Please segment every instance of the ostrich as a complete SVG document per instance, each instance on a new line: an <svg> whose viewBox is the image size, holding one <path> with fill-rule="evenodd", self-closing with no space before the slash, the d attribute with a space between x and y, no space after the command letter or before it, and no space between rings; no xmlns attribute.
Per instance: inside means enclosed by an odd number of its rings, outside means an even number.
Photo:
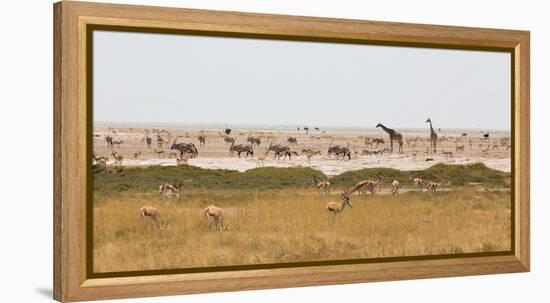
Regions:
<svg viewBox="0 0 550 303"><path fill-rule="evenodd" d="M223 222L224 218L223 211L222 209L214 205L211 205L207 207L203 210L204 216L207 221L210 217L213 218L216 224L216 229L218 229L221 231L225 230L224 229ZM209 224L210 225L211 221Z"/></svg>
<svg viewBox="0 0 550 303"><path fill-rule="evenodd" d="M329 225L331 225L335 222L336 214L340 213L344 210L346 206L353 207L349 197L350 193L347 191L342 191L341 196L342 201L340 204L332 201L327 203L325 208L327 212ZM332 217L331 219L331 215L332 213Z"/></svg>

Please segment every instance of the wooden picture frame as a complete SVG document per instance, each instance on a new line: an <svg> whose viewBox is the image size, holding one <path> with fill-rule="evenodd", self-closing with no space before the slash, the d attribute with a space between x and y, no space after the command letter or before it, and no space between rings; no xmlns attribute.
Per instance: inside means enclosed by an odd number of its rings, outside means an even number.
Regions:
<svg viewBox="0 0 550 303"><path fill-rule="evenodd" d="M62 1L54 4L54 291L54 299L65 302L72 301L167 295L350 283L504 273L525 272L530 270L529 201L530 197L529 142L530 125L529 96L530 33L522 31L443 26L246 13ZM412 259L376 260L372 262L293 267L233 270L117 277L89 275L87 249L90 245L86 236L91 226L85 215L91 210L86 203L90 166L89 159L90 149L88 128L91 122L87 115L90 110L87 63L90 50L87 46L90 30L93 26L134 28L138 31L159 30L170 33L187 32L209 35L225 35L239 37L263 37L290 40L321 41L331 42L461 49L496 50L509 52L512 56L512 122L513 204L512 209L513 231L513 249L507 254Z"/></svg>

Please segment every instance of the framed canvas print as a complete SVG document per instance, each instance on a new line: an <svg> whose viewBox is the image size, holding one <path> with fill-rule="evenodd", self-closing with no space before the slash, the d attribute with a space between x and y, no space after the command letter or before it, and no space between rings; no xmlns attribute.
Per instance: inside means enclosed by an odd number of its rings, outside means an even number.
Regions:
<svg viewBox="0 0 550 303"><path fill-rule="evenodd" d="M54 5L54 254L54 299L70 301L440 277L529 271L529 32L520 31L151 7L62 1Z"/></svg>

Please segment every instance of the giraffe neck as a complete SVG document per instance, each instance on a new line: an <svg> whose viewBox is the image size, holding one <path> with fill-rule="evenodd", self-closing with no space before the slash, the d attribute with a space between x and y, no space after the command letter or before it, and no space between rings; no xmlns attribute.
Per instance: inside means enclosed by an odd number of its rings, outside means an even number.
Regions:
<svg viewBox="0 0 550 303"><path fill-rule="evenodd" d="M429 125L430 123L430 129L431 133L435 133L435 132L432 126L432 122L430 120Z"/></svg>
<svg viewBox="0 0 550 303"><path fill-rule="evenodd" d="M381 128L386 132L389 134L391 134L395 131L394 130L386 127L382 124L381 123Z"/></svg>

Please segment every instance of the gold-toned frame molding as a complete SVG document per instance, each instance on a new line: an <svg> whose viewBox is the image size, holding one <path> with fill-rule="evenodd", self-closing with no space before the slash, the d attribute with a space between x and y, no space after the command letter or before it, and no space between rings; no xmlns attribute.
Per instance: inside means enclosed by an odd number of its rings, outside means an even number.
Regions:
<svg viewBox="0 0 550 303"><path fill-rule="evenodd" d="M458 27L307 17L123 5L63 1L54 4L54 289L54 299L65 302L87 300L152 296L253 289L351 283L530 271L530 266L530 197L529 152L530 148L529 77L530 33L525 31ZM89 25L116 26L213 33L240 36L259 36L286 39L447 48L509 51L512 56L512 84L513 198L513 250L509 255L423 260L407 260L392 262L263 269L216 272L205 272L125 277L90 278L87 274L86 233L88 229L86 217L87 209L86 205L89 160L87 130L91 122L88 118L86 57L87 58L87 29Z"/></svg>

